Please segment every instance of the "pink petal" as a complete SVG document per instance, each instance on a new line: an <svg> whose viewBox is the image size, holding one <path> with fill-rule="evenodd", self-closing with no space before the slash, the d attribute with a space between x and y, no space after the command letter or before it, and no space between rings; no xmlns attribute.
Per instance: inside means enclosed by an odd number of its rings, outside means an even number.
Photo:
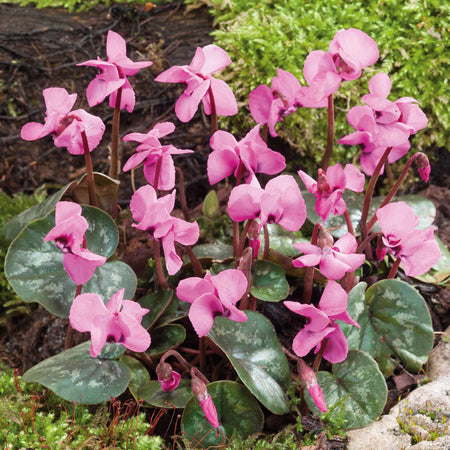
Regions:
<svg viewBox="0 0 450 450"><path fill-rule="evenodd" d="M218 71L224 68L230 64L231 60L228 55L227 52L218 46L213 44L211 44L202 48L203 53L204 57L204 61L199 72L203 75L209 75Z"/></svg>
<svg viewBox="0 0 450 450"><path fill-rule="evenodd" d="M352 164L347 164L344 169L345 181L345 188L351 190L355 192L361 192L364 190L365 182L365 177L363 173Z"/></svg>
<svg viewBox="0 0 450 450"><path fill-rule="evenodd" d="M223 271L216 275L211 277L211 281L217 290L219 299L226 308L233 306L242 298L246 291L248 286L248 282L246 277L242 271L235 269L229 269Z"/></svg>
<svg viewBox="0 0 450 450"><path fill-rule="evenodd" d="M140 304L135 301L127 300L123 300L122 303L122 307L121 312L126 315L132 317L135 321L140 322L143 316L147 314L149 311L149 309L141 307Z"/></svg>
<svg viewBox="0 0 450 450"><path fill-rule="evenodd" d="M126 172L137 167L146 160L149 155L151 154L151 150L146 150L148 151L144 151L138 152L132 155L127 161L123 167L122 171ZM152 184L154 183L150 182L148 183Z"/></svg>
<svg viewBox="0 0 450 450"><path fill-rule="evenodd" d="M212 294L203 294L196 299L192 304L189 311L189 318L198 336L202 337L208 334L213 325L216 313L223 314L224 310L222 304L216 296Z"/></svg>
<svg viewBox="0 0 450 450"><path fill-rule="evenodd" d="M196 243L199 237L199 225L195 222L191 223L178 218L174 218L173 226L174 232L174 239L178 242L184 245L192 245Z"/></svg>
<svg viewBox="0 0 450 450"><path fill-rule="evenodd" d="M130 207L132 214L133 219L138 222L142 221L146 213L148 207L156 202L156 193L153 187L149 185L145 185L138 189L133 195L130 202Z"/></svg>
<svg viewBox="0 0 450 450"><path fill-rule="evenodd" d="M77 285L81 285L87 283L94 273L96 268L104 264L106 260L104 256L97 255L85 249L80 249L79 254L64 253L63 260L63 264L66 271L72 280Z"/></svg>
<svg viewBox="0 0 450 450"><path fill-rule="evenodd" d="M111 30L109 30L107 35L106 48L108 60L110 62L114 62L123 58L126 57L126 43L121 35Z"/></svg>
<svg viewBox="0 0 450 450"><path fill-rule="evenodd" d="M344 189L346 180L344 172L340 164L336 164L329 167L326 171L326 177L329 184L332 190L336 188L340 189Z"/></svg>
<svg viewBox="0 0 450 450"><path fill-rule="evenodd" d="M130 350L136 352L142 352L146 351L149 347L151 343L151 338L148 332L139 322L135 322L132 317L122 312L119 316L118 325L120 328L122 334L122 338L118 341Z"/></svg>
<svg viewBox="0 0 450 450"><path fill-rule="evenodd" d="M56 114L60 114L64 115L68 113L73 107L76 101L77 97L77 93L70 94L63 88L48 88L43 90L43 94L45 102L47 109L47 117Z"/></svg>
<svg viewBox="0 0 450 450"><path fill-rule="evenodd" d="M92 357L97 357L106 343L109 338L113 338L117 342L122 335L122 330L118 328L117 323L117 319L111 313L107 313L102 315L98 315L93 318L93 325L90 331L91 333L91 344L90 353Z"/></svg>
<svg viewBox="0 0 450 450"><path fill-rule="evenodd" d="M215 288L213 284L209 281L198 277L190 277L180 281L177 288L176 293L177 297L181 300L191 303L197 298L204 294L215 294Z"/></svg>
<svg viewBox="0 0 450 450"><path fill-rule="evenodd" d="M207 164L207 168L208 178L211 185L215 184L220 181L233 174L238 166L239 162L239 158L233 149L221 149L219 150L215 150L211 152L208 158Z"/></svg>
<svg viewBox="0 0 450 450"><path fill-rule="evenodd" d="M182 260L178 254L177 254L174 242L175 242L174 235L174 231L169 231L168 233L161 237L161 241L163 248L166 266L169 275L173 275L177 273L180 269L182 265Z"/></svg>
<svg viewBox="0 0 450 450"><path fill-rule="evenodd" d="M339 363L345 360L347 356L348 350L348 343L338 324L333 324L334 332L330 334L329 338L323 353L323 356L325 359L333 364Z"/></svg>
<svg viewBox="0 0 450 450"><path fill-rule="evenodd" d="M204 400L200 401L200 405L204 413L206 418L213 428L215 429L219 427L219 423L218 418L217 411L215 406L210 395L208 393Z"/></svg>
<svg viewBox="0 0 450 450"><path fill-rule="evenodd" d="M133 89L127 78L125 78L124 83L122 87L120 106L119 106L121 110L125 108L130 114L134 110L135 102L135 94ZM117 98L117 94L118 90L116 90L111 93L109 100L109 105L113 108L115 108Z"/></svg>
<svg viewBox="0 0 450 450"><path fill-rule="evenodd" d="M317 193L317 182L311 177L308 174L301 170L297 172L302 181L309 192L314 194Z"/></svg>
<svg viewBox="0 0 450 450"><path fill-rule="evenodd" d="M265 191L260 188L248 185L240 185L233 188L230 194L228 205L228 212L232 220L239 222L250 219L258 218L261 208L260 200Z"/></svg>
<svg viewBox="0 0 450 450"><path fill-rule="evenodd" d="M311 384L308 388L308 390L315 404L319 410L325 413L327 412L327 408L323 393L318 383L316 382L315 384Z"/></svg>
<svg viewBox="0 0 450 450"><path fill-rule="evenodd" d="M348 265L342 262L330 254L325 254L321 259L319 269L322 275L331 280L336 280L340 279L344 276L346 272L350 271L352 269Z"/></svg>
<svg viewBox="0 0 450 450"><path fill-rule="evenodd" d="M347 299L348 295L346 291L335 281L329 280L323 292L319 303L318 308L322 311L328 316L333 316L341 313L347 309Z"/></svg>
<svg viewBox="0 0 450 450"><path fill-rule="evenodd" d="M385 236L391 236L397 239L401 239L412 231L416 226L418 222L418 216L416 216L410 207L404 202L393 202L377 210L376 215L382 231Z"/></svg>
<svg viewBox="0 0 450 450"><path fill-rule="evenodd" d="M39 139L53 132L42 124L35 122L29 122L22 127L21 132L21 138L28 141L31 141Z"/></svg>
<svg viewBox="0 0 450 450"><path fill-rule="evenodd" d="M231 89L223 80L219 80L215 78L210 78L211 85L211 89L214 97L216 110L217 115L222 116L232 116L237 114L238 108L236 100L234 94ZM203 97L203 101L204 109L206 114L211 114L211 111L209 95Z"/></svg>
<svg viewBox="0 0 450 450"><path fill-rule="evenodd" d="M292 262L294 266L298 268L309 267L315 266L319 264L321 260L321 254L307 254L309 255L304 255L293 260Z"/></svg>
<svg viewBox="0 0 450 450"><path fill-rule="evenodd" d="M125 289L123 288L119 290L114 294L112 296L109 300L106 305L107 310L114 314L114 313L118 314L120 311L122 307L122 303Z"/></svg>
<svg viewBox="0 0 450 450"><path fill-rule="evenodd" d="M294 105L297 97L298 92L301 86L297 78L291 73L287 71L277 68L277 76L273 78L271 87L272 91L276 91L282 93L289 105Z"/></svg>
<svg viewBox="0 0 450 450"><path fill-rule="evenodd" d="M176 114L179 120L186 123L190 121L196 112L198 108L200 102L205 95L206 95L210 85L210 80L206 80L202 82L193 90L191 94L187 94L185 89L185 91L176 102L175 109Z"/></svg>
<svg viewBox="0 0 450 450"><path fill-rule="evenodd" d="M181 376L178 372L174 371L172 371L172 376L170 379L166 380L161 380L158 376L158 381L162 382L161 383L161 389L165 392L169 392L175 390L178 386L180 382L181 378Z"/></svg>
<svg viewBox="0 0 450 450"><path fill-rule="evenodd" d="M173 66L163 72L156 77L155 81L159 82L174 83L185 82L193 76L186 66Z"/></svg>
<svg viewBox="0 0 450 450"><path fill-rule="evenodd" d="M250 112L254 120L259 124L266 124L269 120L269 116L270 108L273 98L272 91L268 86L264 85L260 85L249 93L249 106Z"/></svg>
<svg viewBox="0 0 450 450"><path fill-rule="evenodd" d="M335 248L339 250L339 252L344 253L352 253L356 251L358 244L355 237L350 233L347 233L339 239L334 243L333 248Z"/></svg>
<svg viewBox="0 0 450 450"><path fill-rule="evenodd" d="M295 337L292 344L292 348L295 354L300 357L306 356L311 350L322 342L322 340L328 336L336 330L332 327L328 327L319 332L312 332L305 329L301 330Z"/></svg>
<svg viewBox="0 0 450 450"><path fill-rule="evenodd" d="M70 311L69 318L71 326L75 329L81 332L85 332L90 331L93 325L92 321L95 316L107 313L107 309L99 295L91 293L87 293L76 296L73 302Z"/></svg>
<svg viewBox="0 0 450 450"><path fill-rule="evenodd" d="M408 276L414 277L426 273L439 261L441 254L437 241L433 238L427 240L424 239L422 244L418 247L412 255L401 258L403 269ZM427 230L433 230L432 227Z"/></svg>
<svg viewBox="0 0 450 450"><path fill-rule="evenodd" d="M169 153L163 153L161 157L161 161L159 177L158 184L158 189L166 191L173 189L175 185L175 166L172 158ZM158 164L156 160L154 164L144 164L144 175L149 184L153 186L155 185L155 179L157 164Z"/></svg>
<svg viewBox="0 0 450 450"><path fill-rule="evenodd" d="M283 301L284 305L289 309L294 312L302 316L309 318L309 322L305 325L304 329L313 332L319 332L324 329L330 324L330 320L326 312L322 311L314 306L309 304L304 304L296 302L290 301Z"/></svg>
<svg viewBox="0 0 450 450"><path fill-rule="evenodd" d="M336 73L336 68L333 61L331 56L328 53L321 50L316 50L309 53L305 61L303 70L304 78L310 86L315 80L318 74L325 72L332 72Z"/></svg>
<svg viewBox="0 0 450 450"><path fill-rule="evenodd" d="M369 87L369 92L372 94L376 94L377 96L387 98L390 92L392 85L389 76L385 73L378 73L371 78L368 83Z"/></svg>

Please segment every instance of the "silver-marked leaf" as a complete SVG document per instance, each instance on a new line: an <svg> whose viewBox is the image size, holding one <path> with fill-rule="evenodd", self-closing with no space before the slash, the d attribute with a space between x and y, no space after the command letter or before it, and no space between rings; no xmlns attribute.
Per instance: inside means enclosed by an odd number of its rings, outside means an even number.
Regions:
<svg viewBox="0 0 450 450"><path fill-rule="evenodd" d="M86 404L92 404L104 402L123 393L127 387L131 377L128 367L119 361L115 360L94 358L89 355L90 341L88 341L45 360L28 370L23 376L23 380L27 382L37 382L52 390L59 396L68 401Z"/></svg>
<svg viewBox="0 0 450 450"><path fill-rule="evenodd" d="M284 269L281 265L269 261L261 260L257 260L254 265L252 273L253 283L251 290L251 294L255 297L261 300L275 302L282 300L288 296L289 292L289 285L286 279L286 273Z"/></svg>
<svg viewBox="0 0 450 450"><path fill-rule="evenodd" d="M258 312L246 311L248 319L246 322L235 322L223 317L216 317L214 324L208 335L214 343L224 351L242 381L258 400L271 411L276 414L283 414L288 412L290 408L285 392L290 383L290 372L288 363L272 325L268 319Z"/></svg>
<svg viewBox="0 0 450 450"><path fill-rule="evenodd" d="M184 408L189 400L193 395L191 388L191 381L187 379L181 379L179 385L175 390L168 392L164 392L161 388L161 382L154 380L149 381L138 389L137 394L139 400L143 400L153 406L168 408Z"/></svg>
<svg viewBox="0 0 450 450"><path fill-rule="evenodd" d="M209 258L207 257L213 258L213 262L215 260L221 261L233 257L233 250L232 246L220 243L213 244L201 244L194 247L193 250L194 254L199 258Z"/></svg>
<svg viewBox="0 0 450 450"><path fill-rule="evenodd" d="M387 366L393 368L388 362L389 358L401 359L409 370L418 371L425 362L432 348L434 337L430 314L423 298L413 287L402 281L393 279L386 279L378 282L371 286L364 295L365 283L360 283L351 291L348 301L348 313L360 324L361 328L352 327L344 323L339 323L349 343L349 348L355 348L365 351L379 361L381 367Z"/></svg>
<svg viewBox="0 0 450 450"><path fill-rule="evenodd" d="M3 232L6 238L11 241L31 222L44 217L51 212L66 193L75 187L77 183L75 181L68 184L53 194L49 196L42 202L24 211L11 219L4 225Z"/></svg>
<svg viewBox="0 0 450 450"><path fill-rule="evenodd" d="M303 242L310 242L309 240L305 239L300 231L294 232L289 231L280 226L279 224L274 223L272 224L267 224L269 235L269 245L271 249L290 257L300 254L293 246L294 243ZM260 249L260 256L263 252L265 243L263 230L261 230L260 237L261 244Z"/></svg>
<svg viewBox="0 0 450 450"><path fill-rule="evenodd" d="M350 429L362 427L374 421L382 412L387 399L387 386L383 375L379 369L375 360L369 355L359 350L349 350L346 361L332 366L332 374L328 372L317 372L317 378L324 395L328 410L331 411L331 419L343 417L345 421L345 428ZM307 404L316 416L322 414L315 405L306 387L304 393Z"/></svg>
<svg viewBox="0 0 450 450"><path fill-rule="evenodd" d="M181 421L181 428L184 438L191 442L193 448L201 443L201 449L216 448L225 444L232 435L245 438L263 430L264 416L257 402L244 386L232 381L219 381L207 384L207 389L216 407L219 423L218 429L213 429L204 414L197 399L193 396L186 406Z"/></svg>
<svg viewBox="0 0 450 450"><path fill-rule="evenodd" d="M137 302L143 307L149 309L149 311L143 318L141 323L144 328L149 329L154 326L156 322L168 307L174 295L174 290L161 290L145 296L140 298Z"/></svg>

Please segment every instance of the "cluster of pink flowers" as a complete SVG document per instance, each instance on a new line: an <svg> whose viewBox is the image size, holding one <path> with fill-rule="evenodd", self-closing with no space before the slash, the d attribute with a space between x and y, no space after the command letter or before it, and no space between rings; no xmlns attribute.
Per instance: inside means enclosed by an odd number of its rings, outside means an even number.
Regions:
<svg viewBox="0 0 450 450"><path fill-rule="evenodd" d="M388 147L392 148L388 157L388 162L393 163L405 155L410 147L409 136L426 127L428 120L418 105L418 101L410 97L403 97L393 102L387 99L391 89L391 82L387 74L378 72L369 82L369 93L361 97L366 106L355 106L347 113L347 119L349 123L356 131L340 139L338 143L353 145L362 144L362 153L360 161L362 169L367 175L372 175L377 164L384 152Z"/></svg>

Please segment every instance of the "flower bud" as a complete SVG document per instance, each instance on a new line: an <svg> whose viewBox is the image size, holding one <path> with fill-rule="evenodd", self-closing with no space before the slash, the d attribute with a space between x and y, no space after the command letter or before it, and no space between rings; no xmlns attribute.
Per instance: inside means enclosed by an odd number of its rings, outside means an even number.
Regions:
<svg viewBox="0 0 450 450"><path fill-rule="evenodd" d="M198 400L206 418L209 422L213 428L218 428L219 424L217 412L216 408L213 402L211 397L207 391L205 383L201 379L191 372L192 376L191 387L192 391Z"/></svg>
<svg viewBox="0 0 450 450"><path fill-rule="evenodd" d="M420 176L423 181L428 182L431 169L428 157L424 154L420 152L419 152L415 161L417 165L418 171Z"/></svg>
<svg viewBox="0 0 450 450"><path fill-rule="evenodd" d="M173 370L170 364L164 362L160 362L156 368L156 372L158 379L161 383L161 389L165 392L169 392L174 390L178 387L181 377L179 373Z"/></svg>
<svg viewBox="0 0 450 450"><path fill-rule="evenodd" d="M317 378L315 373L303 360L299 359L297 366L298 375L302 386L307 388L314 402L320 411L327 412L327 408L323 393L318 383Z"/></svg>
<svg viewBox="0 0 450 450"><path fill-rule="evenodd" d="M333 246L334 242L333 238L330 233L323 228L321 226L318 233L317 242L317 246L322 249L326 246L331 247Z"/></svg>

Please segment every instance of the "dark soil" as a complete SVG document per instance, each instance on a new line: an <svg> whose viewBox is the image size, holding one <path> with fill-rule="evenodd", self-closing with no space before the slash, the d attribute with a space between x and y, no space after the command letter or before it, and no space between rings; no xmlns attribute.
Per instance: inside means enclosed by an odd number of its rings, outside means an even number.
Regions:
<svg viewBox="0 0 450 450"><path fill-rule="evenodd" d="M92 109L88 107L84 92L96 71L76 64L91 59L106 58L105 40L109 28L118 32L127 39L127 54L133 60L152 60L154 65L141 71L130 80L135 90L137 103L133 113L121 112L121 136L133 131L146 132L157 122L172 121L177 127L175 132L164 141L177 147L194 149L195 153L187 157L179 156L175 162L189 175L186 184L189 205L193 208L200 203L210 188L206 175L206 161L209 148L209 124L199 111L190 124L180 124L174 113L174 104L183 87L175 85L168 86L154 81L156 76L169 66L189 64L196 47L211 43L212 20L205 9L198 9L187 13L180 1L145 10L144 6L135 7L131 6L98 7L93 11L69 15L65 10L25 8L0 4L0 189L11 195L20 192L31 193L44 183L50 191L79 177L84 171L84 158L70 155L65 149L55 148L50 136L30 143L20 139L20 129L29 121L43 122L45 113L42 90L49 87L64 87L71 93L79 93L76 108L83 108L102 118L108 129L100 145L92 154L95 171L107 173L112 110L106 101ZM44 359L63 350L67 319L56 318L35 305L30 316L16 317L0 330L0 358L12 367L17 367L22 372ZM428 186L424 184L410 188L433 201L437 208L437 234L448 245L450 241L450 199L449 154L448 150L430 149L432 164L432 177ZM450 323L450 290L441 286L430 285L407 280L416 285L428 302L436 331L443 331ZM127 207L132 191L129 174L122 174L119 203L123 208ZM137 245L136 252L131 248L123 259L139 267L140 257L145 265L149 255ZM122 165L134 152L135 144L122 144ZM392 398L397 400L398 394L414 385L418 381L413 379L411 383L396 387L392 384ZM147 183L138 169L136 173L136 187Z"/></svg>

